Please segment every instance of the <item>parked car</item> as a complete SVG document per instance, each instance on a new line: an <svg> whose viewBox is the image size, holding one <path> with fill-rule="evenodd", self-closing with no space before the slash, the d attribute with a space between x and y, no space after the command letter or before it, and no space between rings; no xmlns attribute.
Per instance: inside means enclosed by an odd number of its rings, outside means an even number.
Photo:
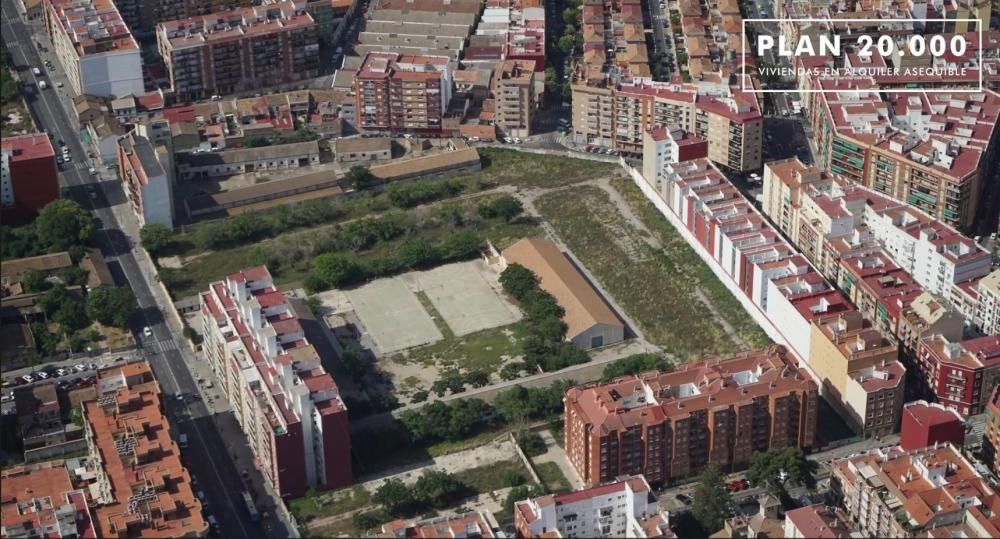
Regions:
<svg viewBox="0 0 1000 539"><path fill-rule="evenodd" d="M20 378L25 382L23 383L30 383L34 382L34 378L30 375L24 375Z"/></svg>
<svg viewBox="0 0 1000 539"><path fill-rule="evenodd" d="M153 334L151 329L148 325L143 328L143 333L145 337L151 337Z"/></svg>
<svg viewBox="0 0 1000 539"><path fill-rule="evenodd" d="M675 497L676 500L685 505L691 505L692 501L692 499L688 496L684 494L677 494Z"/></svg>
<svg viewBox="0 0 1000 539"><path fill-rule="evenodd" d="M41 371L39 372L36 373L37 377L43 380L48 378L49 376L49 374L43 371Z"/></svg>
<svg viewBox="0 0 1000 539"><path fill-rule="evenodd" d="M82 364L78 364L73 368L78 372L82 372L86 370L86 366Z"/></svg>
<svg viewBox="0 0 1000 539"><path fill-rule="evenodd" d="M87 368L90 370L95 370L99 367L94 363L91 363L87 365Z"/></svg>
<svg viewBox="0 0 1000 539"><path fill-rule="evenodd" d="M62 368L59 369L58 368L55 374L55 375L59 377L66 375L68 372L66 369Z"/></svg>

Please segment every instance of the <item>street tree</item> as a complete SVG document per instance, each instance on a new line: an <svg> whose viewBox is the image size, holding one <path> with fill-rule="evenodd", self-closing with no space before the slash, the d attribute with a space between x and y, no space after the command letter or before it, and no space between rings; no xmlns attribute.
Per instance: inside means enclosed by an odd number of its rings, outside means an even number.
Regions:
<svg viewBox="0 0 1000 539"><path fill-rule="evenodd" d="M170 229L161 224L154 223L143 226L140 230L140 239L142 247L151 254L158 254L169 245L170 240L172 233Z"/></svg>
<svg viewBox="0 0 1000 539"><path fill-rule="evenodd" d="M723 528L726 519L732 516L732 507L729 495L726 490L723 473L720 467L714 463L709 463L699 477L699 482L694 493L692 505L692 514L706 533L713 533Z"/></svg>
<svg viewBox="0 0 1000 539"><path fill-rule="evenodd" d="M380 505L389 513L393 516L402 516L411 505L413 501L412 491L401 480L393 478L386 481L372 494L372 501Z"/></svg>
<svg viewBox="0 0 1000 539"><path fill-rule="evenodd" d="M753 483L764 487L773 495L787 503L789 499L787 488L788 483L792 482L803 485L810 489L815 487L815 478L816 464L812 461L808 460L800 448L789 447L783 449L764 452L755 452L752 456L750 466L747 472L747 478Z"/></svg>

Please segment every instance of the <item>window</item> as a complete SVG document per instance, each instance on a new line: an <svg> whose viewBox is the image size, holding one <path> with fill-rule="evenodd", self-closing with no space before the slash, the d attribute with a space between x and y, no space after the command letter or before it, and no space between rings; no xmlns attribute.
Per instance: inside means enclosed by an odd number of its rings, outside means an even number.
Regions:
<svg viewBox="0 0 1000 539"><path fill-rule="evenodd" d="M600 336L595 336L591 338L591 347L593 348L597 348L603 346L603 336L598 335Z"/></svg>

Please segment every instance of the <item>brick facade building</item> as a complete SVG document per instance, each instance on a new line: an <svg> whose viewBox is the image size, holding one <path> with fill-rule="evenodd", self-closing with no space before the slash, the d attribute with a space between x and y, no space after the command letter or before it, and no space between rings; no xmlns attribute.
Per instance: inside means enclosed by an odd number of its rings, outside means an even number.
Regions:
<svg viewBox="0 0 1000 539"><path fill-rule="evenodd" d="M789 358L783 346L774 347L725 359L714 358L686 365L675 371L624 377L607 384L570 388L565 397L565 446L568 457L588 486L597 485L627 474L643 474L651 485L662 484L697 474L710 461L730 470L748 465L753 452L790 447L811 447L814 441L819 390L817 384Z"/></svg>

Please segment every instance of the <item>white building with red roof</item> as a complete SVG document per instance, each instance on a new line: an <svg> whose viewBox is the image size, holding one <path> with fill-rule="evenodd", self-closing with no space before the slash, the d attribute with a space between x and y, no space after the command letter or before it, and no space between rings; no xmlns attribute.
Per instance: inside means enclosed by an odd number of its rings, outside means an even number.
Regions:
<svg viewBox="0 0 1000 539"><path fill-rule="evenodd" d="M264 476L283 498L302 496L309 488L329 489L347 485L353 482L350 452L350 433L346 406L331 375L324 370L318 353L306 338L303 327L288 300L275 286L267 267L259 266L227 276L224 280L215 282L200 297L206 356L256 457Z"/></svg>
<svg viewBox="0 0 1000 539"><path fill-rule="evenodd" d="M564 494L542 496L516 503L514 510L515 525L519 537L529 538L552 537L626 537L635 538L658 537L676 537L669 527L669 514L661 511L648 483L641 474L611 483Z"/></svg>

